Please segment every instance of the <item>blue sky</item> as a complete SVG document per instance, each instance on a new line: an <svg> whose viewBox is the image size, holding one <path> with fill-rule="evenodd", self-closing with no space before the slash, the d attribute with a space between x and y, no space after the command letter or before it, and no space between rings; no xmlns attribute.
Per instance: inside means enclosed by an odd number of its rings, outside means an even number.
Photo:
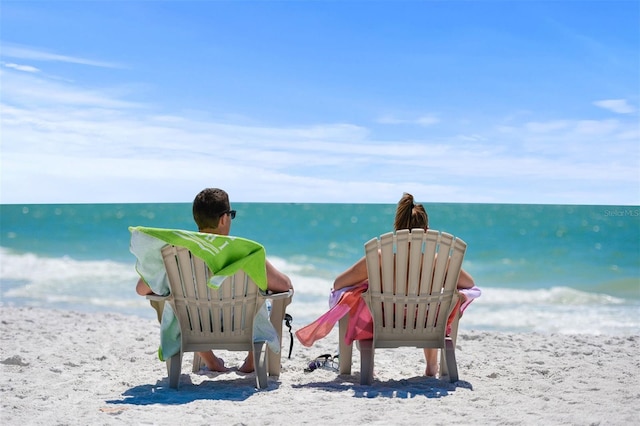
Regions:
<svg viewBox="0 0 640 426"><path fill-rule="evenodd" d="M406 190L423 202L464 202L640 205L640 1L221 1L3 1L0 18L1 203L189 202L202 187L224 187L237 202L358 202L395 203Z"/></svg>

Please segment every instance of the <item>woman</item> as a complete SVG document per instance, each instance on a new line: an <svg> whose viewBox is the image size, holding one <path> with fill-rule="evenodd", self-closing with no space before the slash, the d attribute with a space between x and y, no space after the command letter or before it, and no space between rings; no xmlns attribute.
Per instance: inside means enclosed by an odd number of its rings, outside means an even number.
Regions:
<svg viewBox="0 0 640 426"><path fill-rule="evenodd" d="M421 204L415 204L413 196L405 192L398 203L394 223L395 230L420 228L426 230L428 229L428 215L424 208ZM368 280L366 261L365 256L336 278L333 285L334 291L347 287L361 284ZM438 355L437 349L424 349L426 365L425 376L435 376L438 369L437 355ZM457 285L457 289L469 289L474 287L474 280L467 272L461 269Z"/></svg>

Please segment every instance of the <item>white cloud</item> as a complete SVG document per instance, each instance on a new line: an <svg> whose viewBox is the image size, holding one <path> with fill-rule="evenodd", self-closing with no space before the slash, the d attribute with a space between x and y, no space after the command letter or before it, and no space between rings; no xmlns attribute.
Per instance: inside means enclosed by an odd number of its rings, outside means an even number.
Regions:
<svg viewBox="0 0 640 426"><path fill-rule="evenodd" d="M436 124L440 122L440 119L434 116L426 115L428 116L423 116L418 118L415 122L420 125L423 126L427 127Z"/></svg>
<svg viewBox="0 0 640 426"><path fill-rule="evenodd" d="M628 114L633 113L637 110L624 99L611 99L609 100L602 100L593 102L593 104L597 106L619 114Z"/></svg>
<svg viewBox="0 0 640 426"><path fill-rule="evenodd" d="M381 124L388 124L392 125L403 124L416 125L424 127L428 127L436 124L442 121L437 117L433 115L428 115L420 116L416 118L399 118L393 115L386 115L379 118L377 122Z"/></svg>
<svg viewBox="0 0 640 426"><path fill-rule="evenodd" d="M488 139L487 138L481 135L477 134L461 134L456 137L462 141L469 142L480 142L485 141Z"/></svg>
<svg viewBox="0 0 640 426"><path fill-rule="evenodd" d="M583 133L587 134L591 136L600 135L608 135L614 133L620 127L620 123L617 120L610 119L606 120L581 120L577 122L575 128L576 132Z"/></svg>
<svg viewBox="0 0 640 426"><path fill-rule="evenodd" d="M37 68L32 66L26 65L21 65L13 63L2 63L5 67L14 69L20 71L34 73L41 71Z"/></svg>
<svg viewBox="0 0 640 426"><path fill-rule="evenodd" d="M186 201L203 186L212 185L227 188L236 201L329 202L386 202L404 191L410 191L436 201L493 202L572 202L614 204L630 197L617 191L590 193L588 200L577 196L587 187L601 187L606 183L628 192L637 177L637 164L627 144L613 142L595 157L588 147L574 149L580 139L571 144L539 144L534 151L525 144L515 148L506 140L484 142L479 137L460 143L397 140L381 141L371 139L365 129L355 126L335 125L283 128L237 126L182 117L174 119L144 115L135 116L114 110L80 108L61 112L3 107L3 133L2 202L121 202ZM525 125L515 133L526 139L527 134ZM552 188L555 194L546 189L542 193L536 188Z"/></svg>
<svg viewBox="0 0 640 426"><path fill-rule="evenodd" d="M204 186L219 186L229 190L235 201L324 202L389 202L406 190L431 201L472 202L639 204L638 179L639 159L637 125L633 120L589 120L509 121L509 125L492 132L468 124L462 137L456 129L433 140L376 139L368 128L347 123L333 123L287 126L248 126L219 121L200 113L198 117L172 112L159 114L125 98L120 90L77 87L9 69L2 71L3 91L0 119L3 133L0 202L137 202L188 201Z"/></svg>
<svg viewBox="0 0 640 426"><path fill-rule="evenodd" d="M548 133L553 132L567 128L569 124L566 120L556 120L555 121L541 122L528 122L525 127L527 131L535 133Z"/></svg>
<svg viewBox="0 0 640 426"><path fill-rule="evenodd" d="M38 107L50 107L63 108L69 106L90 106L108 108L130 108L139 106L137 103L121 100L123 89L105 88L98 89L94 88L88 89L76 86L63 81L52 81L32 73L17 73L10 70L0 70L0 77L2 81L3 99L8 100L12 103L20 105L32 105Z"/></svg>
<svg viewBox="0 0 640 426"><path fill-rule="evenodd" d="M112 68L122 68L122 65L114 63L99 61L83 58L71 56L48 52L44 50L36 49L9 43L2 43L2 56L6 57L31 60L36 61L46 61L61 62L77 64L97 67Z"/></svg>

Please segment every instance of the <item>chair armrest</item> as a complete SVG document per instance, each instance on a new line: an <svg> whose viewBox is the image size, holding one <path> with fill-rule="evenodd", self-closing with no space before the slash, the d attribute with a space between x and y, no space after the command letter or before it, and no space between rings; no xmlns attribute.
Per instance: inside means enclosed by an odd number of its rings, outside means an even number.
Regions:
<svg viewBox="0 0 640 426"><path fill-rule="evenodd" d="M290 298L293 294L293 290L291 289L285 292L274 293L269 290L265 292L265 291L260 290L260 293L263 298L265 298L273 300L285 299Z"/></svg>
<svg viewBox="0 0 640 426"><path fill-rule="evenodd" d="M159 301L157 302L165 301L170 297L168 296L163 296L155 294L148 294L147 296L146 294L146 299L153 301Z"/></svg>

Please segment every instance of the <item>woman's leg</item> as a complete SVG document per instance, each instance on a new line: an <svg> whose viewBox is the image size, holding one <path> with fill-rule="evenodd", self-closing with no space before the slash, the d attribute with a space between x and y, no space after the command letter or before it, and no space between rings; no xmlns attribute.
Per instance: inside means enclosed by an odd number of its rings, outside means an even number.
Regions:
<svg viewBox="0 0 640 426"><path fill-rule="evenodd" d="M435 377L438 371L438 349L424 349L424 354L426 363L425 376Z"/></svg>

